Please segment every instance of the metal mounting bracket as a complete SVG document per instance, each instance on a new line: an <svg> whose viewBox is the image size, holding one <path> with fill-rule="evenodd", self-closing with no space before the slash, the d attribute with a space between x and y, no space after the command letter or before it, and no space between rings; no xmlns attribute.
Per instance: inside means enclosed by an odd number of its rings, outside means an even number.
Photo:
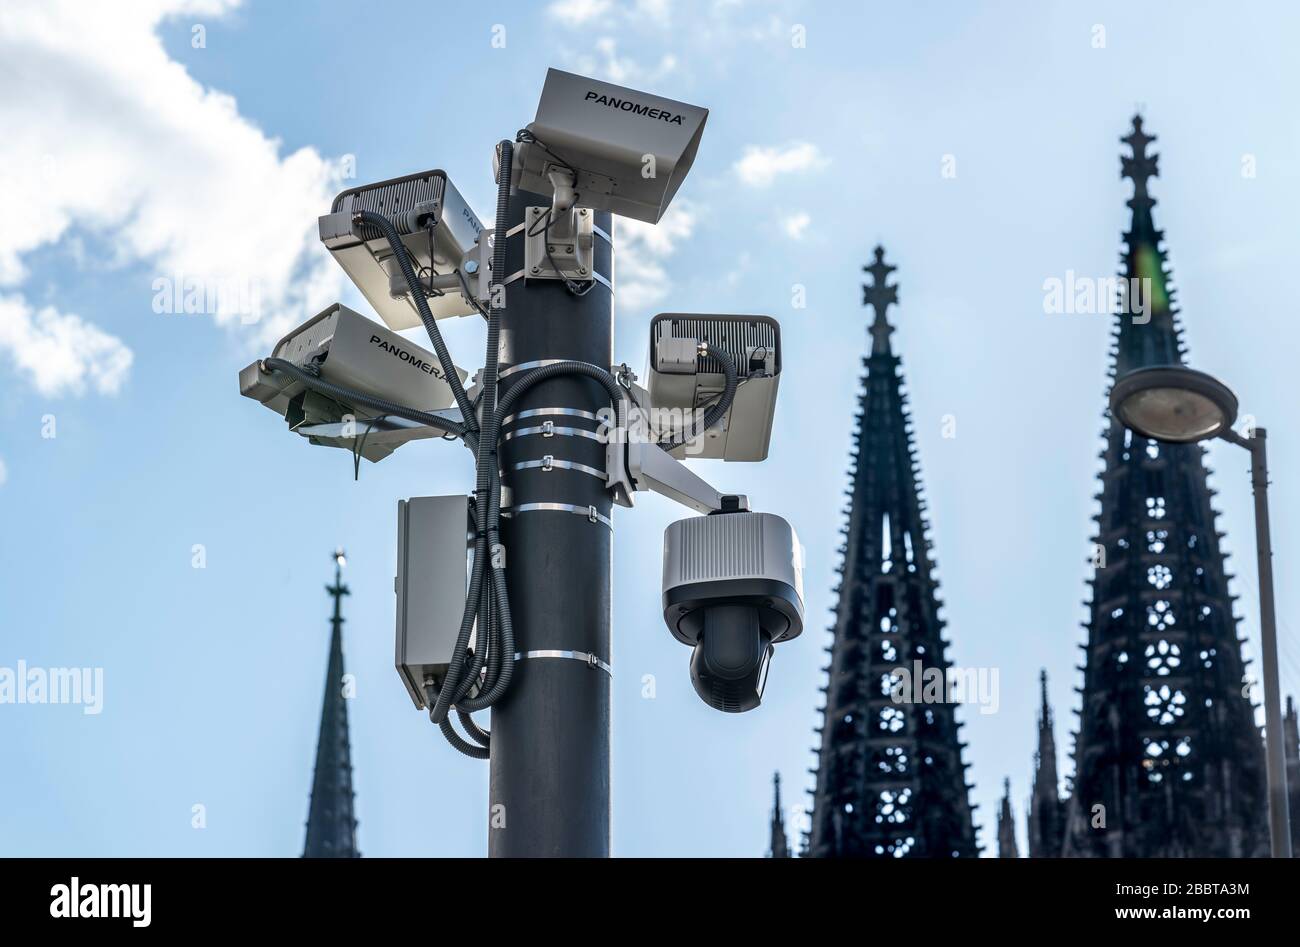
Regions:
<svg viewBox="0 0 1300 947"><path fill-rule="evenodd" d="M701 513L710 513L721 509L723 494L688 468L683 462L674 458L656 444L640 441L627 443L628 473L637 490L651 490Z"/></svg>
<svg viewBox="0 0 1300 947"><path fill-rule="evenodd" d="M709 513L722 509L723 494L654 442L647 439L651 427L647 416L648 394L636 381L636 375L625 365L613 367L613 372L620 386L628 392L628 427L621 437L611 436L607 442L606 481L613 494L614 502L627 507L633 506L635 491L651 490L701 513ZM741 496L741 502L747 509L747 499Z"/></svg>
<svg viewBox="0 0 1300 947"><path fill-rule="evenodd" d="M445 431L418 422L390 415L373 419L359 418L353 421L309 424L301 425L294 430L297 434L307 437L312 444L340 447L352 449L360 439L368 446L385 447L391 450L411 440L446 437ZM463 417L458 408L432 411L428 413L460 423Z"/></svg>
<svg viewBox="0 0 1300 947"><path fill-rule="evenodd" d="M589 281L593 279L594 263L594 214L587 208L571 208L557 214L549 207L528 207L525 219L525 278L530 279L567 279L571 281Z"/></svg>

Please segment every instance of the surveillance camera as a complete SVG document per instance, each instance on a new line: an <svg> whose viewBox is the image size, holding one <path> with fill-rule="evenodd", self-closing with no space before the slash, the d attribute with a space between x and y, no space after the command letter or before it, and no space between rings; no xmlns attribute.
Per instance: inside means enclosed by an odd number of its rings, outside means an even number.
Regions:
<svg viewBox="0 0 1300 947"><path fill-rule="evenodd" d="M557 212L575 205L605 211L656 224L690 171L709 110L555 69L549 69L535 119L526 129L527 137L516 147L512 171L512 184L527 191L555 196Z"/></svg>
<svg viewBox="0 0 1300 947"><path fill-rule="evenodd" d="M464 297L456 271L464 269L467 283L482 289L469 272L480 273L492 254L485 252L482 223L441 170L433 170L345 190L334 199L331 213L318 218L320 239L383 320L392 329L412 328L420 324L418 311L387 239L372 225L352 223L354 213L365 210L382 214L394 224L421 278L429 281L428 304L435 319L476 313L474 301Z"/></svg>
<svg viewBox="0 0 1300 947"><path fill-rule="evenodd" d="M287 334L274 348L271 355L316 373L324 381L428 412L452 407L455 399L437 356L341 304L336 303ZM240 393L267 406L286 418L292 431L305 426L351 420L358 422L355 436L314 442L350 448L367 428L362 422L377 417L380 413L367 407L345 404L305 387L303 383L264 369L260 360L240 371ZM395 449L380 439L362 438L360 455L377 462ZM462 370L456 369L462 381L468 376Z"/></svg>
<svg viewBox="0 0 1300 947"><path fill-rule="evenodd" d="M674 637L693 648L690 669L692 683L700 697L713 708L732 713L751 710L760 704L774 644L796 638L803 630L802 555L795 532L788 522L776 514L748 512L731 496L718 513L676 521L666 529L664 541L663 604L665 621Z"/></svg>
<svg viewBox="0 0 1300 947"><path fill-rule="evenodd" d="M652 423L661 429L665 424L686 425L722 394L726 382L721 362L711 354L700 354L700 343L725 353L735 365L740 381L730 408L714 427L670 452L676 457L686 456L731 461L760 461L767 458L781 370L780 326L774 318L756 315L711 315L664 313L652 319L647 386Z"/></svg>

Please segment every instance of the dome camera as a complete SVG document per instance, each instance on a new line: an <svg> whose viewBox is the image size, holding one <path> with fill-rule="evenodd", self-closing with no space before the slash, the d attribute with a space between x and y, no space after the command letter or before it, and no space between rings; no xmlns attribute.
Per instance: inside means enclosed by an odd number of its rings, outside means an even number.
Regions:
<svg viewBox="0 0 1300 947"><path fill-rule="evenodd" d="M751 710L760 705L775 644L797 637L803 630L802 560L797 537L789 523L776 514L748 512L737 497L727 497L721 510L705 516L687 518L670 524L665 533L663 587L664 618L673 637L693 648L689 670L695 691L711 707L731 714Z"/></svg>

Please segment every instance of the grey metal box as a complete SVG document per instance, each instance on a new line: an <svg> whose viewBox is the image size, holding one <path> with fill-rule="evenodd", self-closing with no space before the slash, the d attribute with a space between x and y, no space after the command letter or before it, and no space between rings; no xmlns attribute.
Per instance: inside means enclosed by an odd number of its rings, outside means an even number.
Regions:
<svg viewBox="0 0 1300 947"><path fill-rule="evenodd" d="M383 320L391 329L405 329L420 325L418 311L402 278L391 247L378 229L365 225L354 231L351 217L355 211L368 210L383 214L394 224L418 272L430 269L442 275L461 267L464 255L477 244L484 226L442 170L432 170L346 190L336 197L330 214L318 218L320 239ZM473 314L478 310L456 290L429 297L427 303L435 319ZM431 249L426 232L413 226L409 215L424 209L438 220ZM401 290L398 296L391 294L395 285Z"/></svg>
<svg viewBox="0 0 1300 947"><path fill-rule="evenodd" d="M469 499L465 496L416 497L398 502L398 556L396 582L396 668L417 709L426 707L423 684L429 675L439 681L445 675L460 629L466 602L471 528Z"/></svg>

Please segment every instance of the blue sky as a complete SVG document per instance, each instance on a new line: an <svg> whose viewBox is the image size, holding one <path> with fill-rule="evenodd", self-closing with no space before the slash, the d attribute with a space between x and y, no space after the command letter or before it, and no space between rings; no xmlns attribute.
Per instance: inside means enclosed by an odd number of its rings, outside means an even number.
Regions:
<svg viewBox="0 0 1300 947"><path fill-rule="evenodd" d="M904 359L954 662L1000 671L999 712L960 711L985 846L1005 775L1020 818L1029 789L1039 667L1049 669L1064 773L1072 723L1109 332L1106 316L1044 313L1045 280L1113 275L1127 218L1118 144L1138 106L1158 139L1157 224L1165 229L1193 364L1227 379L1270 435L1283 686L1300 690L1297 602L1300 430L1288 388L1300 334L1283 291L1298 247L1300 121L1294 115L1296 9L1187 3L803 3L562 0L553 4L301 3L153 0L133 5L6 2L0 21L0 172L10 208L0 232L0 666L102 667L104 709L0 704L0 853L23 855L296 855L301 849L326 656L330 550L347 546L346 660L358 683L351 714L360 845L366 855L482 855L487 767L455 754L410 703L391 665L396 500L469 489L465 453L442 444L409 445L353 482L349 455L306 445L237 391L236 373L280 333L336 299L368 312L312 233L350 166L358 183L441 166L485 218L492 210L491 145L531 121L546 67L570 68L710 108L697 164L659 229L620 225L616 358L644 365L648 319L658 311L768 312L783 322L785 372L770 458L760 465L696 464L701 474L795 523L807 550L807 633L778 651L763 708L738 717L711 712L689 688L686 651L667 635L658 608L661 530L685 511L650 496L618 514L614 599L614 852L625 855L761 855L774 772L782 771L793 824L810 769L864 331L860 269L878 241L899 268L896 347ZM1246 454L1217 444L1210 454L1249 652L1259 654ZM154 281L190 274L240 279L259 288L260 316L156 313ZM471 370L482 356L482 323L466 318L447 328L452 352ZM655 675L657 697L642 699L642 675ZM206 807L206 829L192 828L193 806Z"/></svg>

